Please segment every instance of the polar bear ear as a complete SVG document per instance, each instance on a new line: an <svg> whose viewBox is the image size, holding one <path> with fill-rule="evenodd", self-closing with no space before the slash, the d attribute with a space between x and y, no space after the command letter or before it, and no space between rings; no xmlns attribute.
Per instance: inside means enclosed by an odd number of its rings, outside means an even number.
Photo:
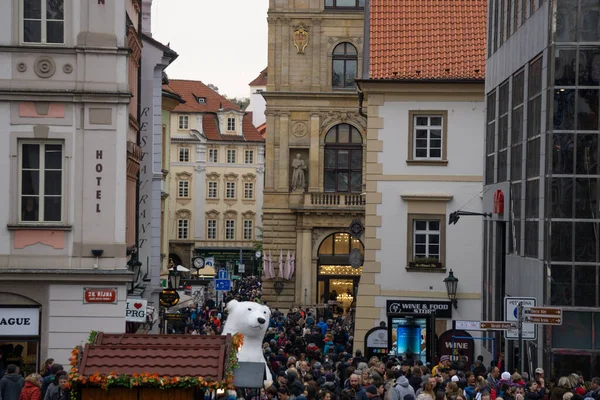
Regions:
<svg viewBox="0 0 600 400"><path fill-rule="evenodd" d="M232 313L238 305L240 303L236 300L232 300L228 302L226 307L228 311L228 312Z"/></svg>

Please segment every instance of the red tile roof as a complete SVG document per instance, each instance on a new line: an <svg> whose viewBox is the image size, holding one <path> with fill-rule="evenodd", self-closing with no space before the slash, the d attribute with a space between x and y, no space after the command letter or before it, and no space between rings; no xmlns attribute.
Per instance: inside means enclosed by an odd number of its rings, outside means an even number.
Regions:
<svg viewBox="0 0 600 400"><path fill-rule="evenodd" d="M233 135L220 135L217 118L217 113L221 107L225 110L232 110L241 111L239 107L204 84L200 81L180 80L170 79L168 85L163 85L163 89L178 93L187 103L179 105L172 111L176 113L180 112L201 113L203 120L203 131L208 140L233 141L246 141L263 142L264 140L253 125L248 113L244 114L242 128L243 136ZM205 104L200 104L196 98L204 98Z"/></svg>
<svg viewBox="0 0 600 400"><path fill-rule="evenodd" d="M370 13L370 79L430 80L483 80L485 76L487 0L371 0Z"/></svg>
<svg viewBox="0 0 600 400"><path fill-rule="evenodd" d="M268 77L267 72L267 68L265 68L253 81L249 83L249 86L266 86L267 84Z"/></svg>
<svg viewBox="0 0 600 400"><path fill-rule="evenodd" d="M257 129L259 133L262 137L266 139L266 122L257 127Z"/></svg>
<svg viewBox="0 0 600 400"><path fill-rule="evenodd" d="M231 336L209 335L159 335L113 334L99 333L94 345L86 344L79 370L80 375L90 376L96 373L103 374L115 373L128 375L146 373L170 377L197 377L201 376L205 379L222 380L226 378L226 367L231 347Z"/></svg>

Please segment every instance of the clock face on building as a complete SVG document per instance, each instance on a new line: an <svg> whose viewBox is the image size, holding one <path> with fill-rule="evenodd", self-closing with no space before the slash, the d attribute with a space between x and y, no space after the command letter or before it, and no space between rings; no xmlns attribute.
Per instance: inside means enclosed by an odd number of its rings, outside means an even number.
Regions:
<svg viewBox="0 0 600 400"><path fill-rule="evenodd" d="M260 258L262 254L260 250L258 252L257 250L255 254L256 258Z"/></svg>
<svg viewBox="0 0 600 400"><path fill-rule="evenodd" d="M203 258L199 257L193 260L194 267L198 269L200 269L204 266L204 262Z"/></svg>

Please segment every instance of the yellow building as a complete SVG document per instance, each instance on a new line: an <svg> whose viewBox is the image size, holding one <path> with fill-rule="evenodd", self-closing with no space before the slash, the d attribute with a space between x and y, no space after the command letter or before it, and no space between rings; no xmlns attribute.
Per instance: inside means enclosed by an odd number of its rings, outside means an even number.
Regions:
<svg viewBox="0 0 600 400"><path fill-rule="evenodd" d="M175 263L189 268L194 256L215 257L215 267L229 267L234 274L255 274L259 265L255 255L254 246L261 224L261 211L263 202L264 168L264 140L253 125L248 115L238 107L199 81L170 80L168 88L182 97L186 102L175 107L170 117L171 132L170 165L169 238L170 247L169 256ZM236 267L236 262L246 267Z"/></svg>
<svg viewBox="0 0 600 400"><path fill-rule="evenodd" d="M349 228L353 220L364 223L365 202L364 195L365 140L366 122L359 112L355 78L361 74L364 19L364 0L302 0L293 2L271 2L268 14L269 37L268 58L268 86L263 94L267 103L265 202L263 209L264 229L263 246L266 254L272 254L273 265L277 266L280 253L295 252L296 268L294 276L288 281L275 285L277 279L266 280L263 285L264 298L273 306L289 308L295 305L320 304L337 302L336 313L346 313L356 296L364 251L362 240L349 236ZM355 262L356 269L350 266L350 254L353 249Z"/></svg>

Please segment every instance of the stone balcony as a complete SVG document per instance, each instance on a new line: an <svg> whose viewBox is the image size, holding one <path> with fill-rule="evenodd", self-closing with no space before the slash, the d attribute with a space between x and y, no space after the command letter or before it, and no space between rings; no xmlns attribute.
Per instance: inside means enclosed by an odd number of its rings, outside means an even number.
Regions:
<svg viewBox="0 0 600 400"><path fill-rule="evenodd" d="M366 201L365 195L358 193L336 193L313 192L309 193L290 193L290 208L299 210L310 211L331 211L342 212L346 211L351 212L364 212Z"/></svg>

